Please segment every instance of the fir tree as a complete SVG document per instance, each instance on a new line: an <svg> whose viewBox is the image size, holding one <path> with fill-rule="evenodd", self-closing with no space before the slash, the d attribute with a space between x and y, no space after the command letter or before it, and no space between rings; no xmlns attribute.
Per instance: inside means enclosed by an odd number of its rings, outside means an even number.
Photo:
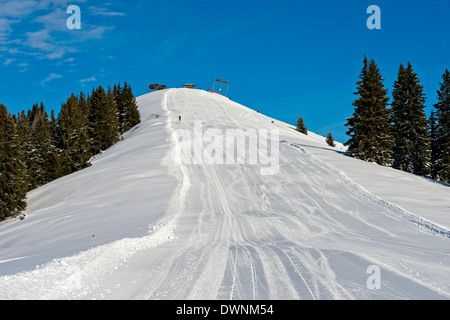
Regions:
<svg viewBox="0 0 450 320"><path fill-rule="evenodd" d="M118 117L119 133L121 134L125 131L124 129L124 125L126 114L126 103L124 100L123 94L123 90L121 87L120 82L119 84L115 85L114 83L113 90L114 97L118 112Z"/></svg>
<svg viewBox="0 0 450 320"><path fill-rule="evenodd" d="M87 118L89 114L89 110L86 96L85 95L83 92L80 92L78 98L78 104L80 109L83 113L86 119L88 119Z"/></svg>
<svg viewBox="0 0 450 320"><path fill-rule="evenodd" d="M57 131L57 119L56 119L54 110L51 110L50 121L50 127L52 139L52 144L55 145L56 145Z"/></svg>
<svg viewBox="0 0 450 320"><path fill-rule="evenodd" d="M89 117L89 132L91 140L91 148L92 154L96 154L103 150L105 150L118 141L119 137L118 114L117 107L111 89L109 88L107 94L105 90L100 86L94 90L88 100L88 107L90 112Z"/></svg>
<svg viewBox="0 0 450 320"><path fill-rule="evenodd" d="M28 150L31 132L28 120L24 112L17 118L16 125L16 129L17 145L19 146L19 150L17 150L17 164L20 169L18 173L16 184L18 186L18 190L17 194L18 198L25 199L27 190L29 191L28 187L30 178L27 165L28 157ZM22 210L25 209L25 205Z"/></svg>
<svg viewBox="0 0 450 320"><path fill-rule="evenodd" d="M87 119L83 109L85 101L81 100L72 93L72 94L62 106L58 119L58 145L61 157L64 165L63 170L64 174L68 174L82 169L88 166L88 161L91 155L89 141Z"/></svg>
<svg viewBox="0 0 450 320"><path fill-rule="evenodd" d="M32 151L31 138L31 126L27 114L23 111L18 114L16 124L17 132L21 147L24 154L23 159L25 164L27 168L27 174L29 179L28 166L30 162L29 157L31 149ZM31 189L29 180L28 178L27 185L29 186L28 189L29 191Z"/></svg>
<svg viewBox="0 0 450 320"><path fill-rule="evenodd" d="M348 119L345 125L349 127L347 133L351 138L345 143L348 147L349 155L359 159L377 163L383 165L389 165L391 162L391 151L392 137L390 133L389 119L389 115L387 91L384 87L381 73L373 59L369 61L364 56L362 70L359 76L360 80L357 83L357 92L354 93L360 97L353 102L354 110L353 115Z"/></svg>
<svg viewBox="0 0 450 320"><path fill-rule="evenodd" d="M335 147L336 145L333 137L331 133L329 132L326 137L326 141L329 146Z"/></svg>
<svg viewBox="0 0 450 320"><path fill-rule="evenodd" d="M39 105L36 103L34 104L31 109L28 110L27 116L29 120L30 124L32 124L33 123L35 118L44 108L42 101L39 108Z"/></svg>
<svg viewBox="0 0 450 320"><path fill-rule="evenodd" d="M423 175L428 172L428 164L430 156L430 141L428 124L428 120L423 109L425 108L425 98L423 92L423 87L420 83L416 73L413 72L411 64L409 62L408 67L404 68L402 63L399 68L398 77L394 84L393 94L393 100L391 110L392 134L394 138L393 149L393 167L408 172Z"/></svg>
<svg viewBox="0 0 450 320"><path fill-rule="evenodd" d="M29 188L30 190L49 182L51 179L48 174L49 169L52 165L49 160L52 151L51 138L51 131L50 122L48 118L48 115L42 103L40 107L36 108L37 104L33 106L33 108L29 114L30 126L31 131L30 138L30 148L28 154L28 168L30 180L29 181Z"/></svg>
<svg viewBox="0 0 450 320"><path fill-rule="evenodd" d="M13 216L26 208L26 195L27 189L25 157L17 131L16 123L3 104L0 104L0 220L8 217Z"/></svg>
<svg viewBox="0 0 450 320"><path fill-rule="evenodd" d="M432 176L446 183L450 183L450 73L447 68L442 76L443 80L437 93L438 101L434 106L435 110L435 126L432 130L432 158L431 162L432 170Z"/></svg>
<svg viewBox="0 0 450 320"><path fill-rule="evenodd" d="M105 114L107 126L107 130L105 130L106 135L105 138L105 149L107 149L118 141L119 141L120 132L119 130L118 115L118 111L117 106L115 102L114 95L111 88L109 86L106 95L106 110Z"/></svg>
<svg viewBox="0 0 450 320"><path fill-rule="evenodd" d="M129 86L125 81L123 89L121 88L120 83L118 85L114 85L113 92L118 111L119 130L120 134L124 133L136 125L140 123L140 117L137 105L136 100L132 92L131 86Z"/></svg>
<svg viewBox="0 0 450 320"><path fill-rule="evenodd" d="M141 122L139 113L137 103L134 94L133 94L131 86L129 85L125 82L123 92L127 106L127 109L125 117L125 121L123 127L124 132L127 131Z"/></svg>
<svg viewBox="0 0 450 320"><path fill-rule="evenodd" d="M54 110L51 110L50 121L50 133L51 137L50 139L51 143L51 148L50 153L48 156L48 160L50 164L48 168L47 174L50 181L56 180L68 172L64 172L64 166L65 162L60 155L60 149L58 148L59 140L59 131L58 122L55 116Z"/></svg>
<svg viewBox="0 0 450 320"><path fill-rule="evenodd" d="M306 135L308 134L308 132L303 120L300 116L297 120L296 129L298 131Z"/></svg>
<svg viewBox="0 0 450 320"><path fill-rule="evenodd" d="M430 173L432 177L432 178L436 179L437 177L437 173L435 170L435 163L437 159L438 146L436 136L436 132L437 124L436 120L435 111L433 110L432 109L429 120L430 136L430 165L431 165L430 169Z"/></svg>

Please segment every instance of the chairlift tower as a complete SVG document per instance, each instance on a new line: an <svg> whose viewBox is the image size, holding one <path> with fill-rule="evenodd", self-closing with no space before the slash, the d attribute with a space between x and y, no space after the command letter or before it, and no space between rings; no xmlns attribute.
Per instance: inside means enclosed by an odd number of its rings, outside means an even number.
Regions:
<svg viewBox="0 0 450 320"><path fill-rule="evenodd" d="M227 94L229 85L229 81L221 79L219 79L215 78L213 83L212 88L208 91L220 94L222 94L222 86L224 86L226 85L224 97L225 96L226 98ZM215 91L216 83L220 83L219 90L217 91Z"/></svg>

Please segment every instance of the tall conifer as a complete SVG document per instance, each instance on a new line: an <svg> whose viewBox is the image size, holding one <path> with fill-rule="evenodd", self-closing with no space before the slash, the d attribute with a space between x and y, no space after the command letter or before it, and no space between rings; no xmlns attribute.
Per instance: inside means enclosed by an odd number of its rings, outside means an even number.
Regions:
<svg viewBox="0 0 450 320"><path fill-rule="evenodd" d="M428 121L424 111L425 105L425 96L423 93L423 86L421 85L416 73L415 74L409 61L406 69L401 63L398 73L398 79L394 82L393 99L391 110L392 134L394 138L393 149L393 167L405 171L420 175L425 175L428 171L428 167L430 155L430 141Z"/></svg>
<svg viewBox="0 0 450 320"><path fill-rule="evenodd" d="M127 106L126 110L125 121L123 127L123 132L127 131L136 125L140 123L140 115L139 113L137 103L134 94L133 94L131 86L125 82L124 84L123 93L125 102Z"/></svg>
<svg viewBox="0 0 450 320"><path fill-rule="evenodd" d="M432 161L432 176L444 182L450 183L450 73L447 68L442 76L442 80L443 80L437 93L438 101L434 106L435 110L435 123L434 134L432 142L432 152L433 156Z"/></svg>
<svg viewBox="0 0 450 320"><path fill-rule="evenodd" d="M88 107L90 112L89 117L89 130L91 141L91 146L92 154L96 154L103 150L105 150L118 141L119 137L118 114L117 107L110 87L107 92L100 86L94 90L88 100Z"/></svg>
<svg viewBox="0 0 450 320"><path fill-rule="evenodd" d="M30 181L30 190L49 182L51 179L48 174L48 171L51 166L50 159L50 155L52 151L50 122L48 118L48 115L43 104L41 103L40 107L36 108L37 104L33 106L29 116L31 133L30 136L30 148L28 154L28 166Z"/></svg>
<svg viewBox="0 0 450 320"><path fill-rule="evenodd" d="M83 106L76 95L73 93L62 106L58 119L59 142L59 146L62 159L64 159L64 170L66 174L77 171L86 167L91 154L89 150L90 149L89 142L87 120L83 110Z"/></svg>
<svg viewBox="0 0 450 320"><path fill-rule="evenodd" d="M348 153L353 157L383 165L389 165L391 162L391 149L392 137L390 133L388 104L387 89L384 88L382 74L372 58L369 63L364 56L362 70L359 76L360 79L357 83L357 92L354 93L360 97L353 102L354 110L353 115L347 119L346 125L348 129L347 133L351 138L345 143L348 147Z"/></svg>
<svg viewBox="0 0 450 320"><path fill-rule="evenodd" d="M306 135L308 134L308 132L303 120L302 117L299 117L297 120L296 126L296 130Z"/></svg>
<svg viewBox="0 0 450 320"><path fill-rule="evenodd" d="M113 92L118 111L119 130L121 134L127 131L136 125L140 123L140 117L136 101L130 85L128 85L125 81L123 89L120 84L113 86Z"/></svg>
<svg viewBox="0 0 450 320"><path fill-rule="evenodd" d="M26 195L27 189L25 155L20 144L20 138L17 131L16 123L3 104L0 104L0 220L8 217L13 216L26 208Z"/></svg>

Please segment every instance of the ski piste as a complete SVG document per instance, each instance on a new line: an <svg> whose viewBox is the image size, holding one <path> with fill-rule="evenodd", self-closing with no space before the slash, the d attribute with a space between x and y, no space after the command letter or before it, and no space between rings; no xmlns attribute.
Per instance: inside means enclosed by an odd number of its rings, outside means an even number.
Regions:
<svg viewBox="0 0 450 320"><path fill-rule="evenodd" d="M324 138L311 132L307 135L297 132L294 127L264 115L264 110L254 111L215 93L189 89L169 89L146 94L137 98L142 122L125 134L123 140L91 160L91 167L54 181L29 193L26 219L9 222L0 227L0 299L249 299L450 299L450 269L449 242L450 218L447 213L450 199L448 186L414 175L347 157L343 146L329 147ZM195 138L195 121L202 121L202 130L223 133L229 128L255 132L277 130L279 134L279 168L274 174L261 175L262 164L234 161L227 163L186 163L181 160L185 141L179 139L179 132L191 132ZM202 135L202 141L190 141L206 150L213 143ZM371 286L373 279L380 286ZM378 279L373 270L379 270Z"/></svg>

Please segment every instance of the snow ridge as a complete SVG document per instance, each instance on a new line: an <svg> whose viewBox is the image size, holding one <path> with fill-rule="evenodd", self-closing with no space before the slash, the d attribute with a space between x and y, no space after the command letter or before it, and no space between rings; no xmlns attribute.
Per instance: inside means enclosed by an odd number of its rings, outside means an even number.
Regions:
<svg viewBox="0 0 450 320"><path fill-rule="evenodd" d="M174 236L173 232L175 225L173 219L155 226L153 234L140 238L128 238L119 240L109 244L93 248L70 257L55 259L45 265L37 266L35 270L8 276L0 277L0 300L12 300L21 299L25 300L68 299L75 299L86 294L97 286L101 281L109 276L135 254L144 249L156 247L167 241L171 240Z"/></svg>

